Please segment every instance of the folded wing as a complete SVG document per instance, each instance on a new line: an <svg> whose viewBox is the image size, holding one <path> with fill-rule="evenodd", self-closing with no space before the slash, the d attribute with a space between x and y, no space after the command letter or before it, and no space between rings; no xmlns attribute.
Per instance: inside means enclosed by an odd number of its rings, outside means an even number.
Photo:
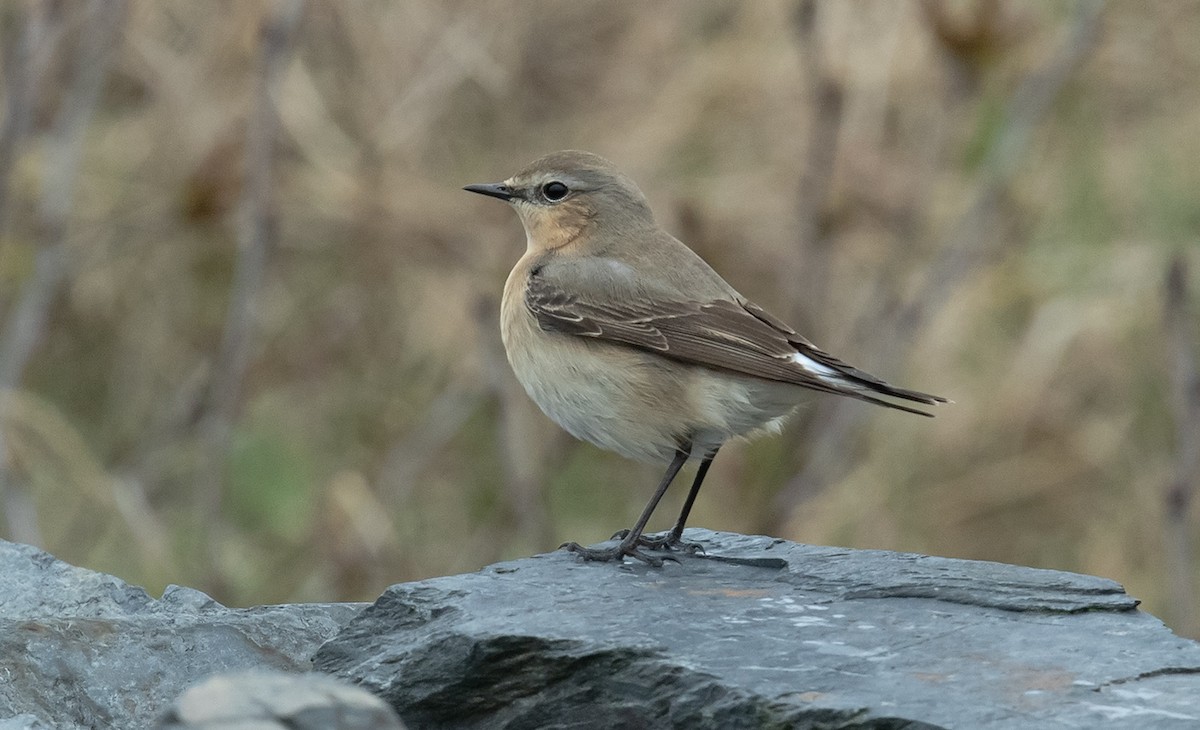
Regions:
<svg viewBox="0 0 1200 730"><path fill-rule="evenodd" d="M881 399L877 395L930 405L947 402L944 398L893 386L824 352L783 323L749 301L718 300L702 302L631 296L625 298L589 296L566 290L537 271L530 277L524 301L543 331L593 338L643 350L686 363L847 396L880 405L926 416L933 415L918 409Z"/></svg>

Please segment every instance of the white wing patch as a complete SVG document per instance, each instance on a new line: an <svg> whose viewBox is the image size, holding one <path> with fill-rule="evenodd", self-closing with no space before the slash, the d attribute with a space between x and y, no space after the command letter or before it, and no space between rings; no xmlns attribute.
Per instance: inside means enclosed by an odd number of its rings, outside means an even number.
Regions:
<svg viewBox="0 0 1200 730"><path fill-rule="evenodd" d="M844 380L836 371L798 352L791 355L790 360L821 379L833 382L840 382Z"/></svg>

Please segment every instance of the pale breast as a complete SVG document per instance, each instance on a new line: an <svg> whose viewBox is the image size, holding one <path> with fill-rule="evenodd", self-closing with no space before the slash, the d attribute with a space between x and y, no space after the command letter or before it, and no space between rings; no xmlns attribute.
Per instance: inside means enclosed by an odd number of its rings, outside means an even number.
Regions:
<svg viewBox="0 0 1200 730"><path fill-rule="evenodd" d="M686 417L679 417L685 386L669 374L664 374L653 358L642 353L575 336L543 332L525 305L521 293L526 274L519 265L507 282L501 309L501 329L507 356L516 377L541 410L573 436L631 458L650 460L669 459L686 430Z"/></svg>

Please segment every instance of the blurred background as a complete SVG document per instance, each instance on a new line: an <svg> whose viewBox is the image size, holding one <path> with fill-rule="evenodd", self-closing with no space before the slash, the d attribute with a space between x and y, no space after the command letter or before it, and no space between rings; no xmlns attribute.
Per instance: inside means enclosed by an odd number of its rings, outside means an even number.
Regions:
<svg viewBox="0 0 1200 730"><path fill-rule="evenodd" d="M1116 579L1179 632L1200 637L1196 561L1200 383L1196 375L1200 274L1200 4L1016 0L668 2L11 0L0 6L0 537L36 544L65 559L160 591L168 582L196 586L231 604L372 599L390 583L469 570L571 541L596 542L634 521L664 467L633 463L571 440L537 411L510 374L498 336L498 294L525 241L508 207L459 190L466 183L500 181L543 152L580 147L609 157L641 184L663 225L692 246L744 293L843 359L893 382L955 399L931 421L814 393L783 435L725 448L701 494L690 524L825 544L915 551L1093 573ZM679 485L650 527L668 528L686 489Z"/></svg>

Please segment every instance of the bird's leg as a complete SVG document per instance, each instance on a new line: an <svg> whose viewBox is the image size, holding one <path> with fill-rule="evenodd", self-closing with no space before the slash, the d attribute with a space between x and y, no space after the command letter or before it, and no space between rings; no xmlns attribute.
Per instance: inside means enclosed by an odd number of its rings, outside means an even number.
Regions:
<svg viewBox="0 0 1200 730"><path fill-rule="evenodd" d="M707 454L701 462L699 466L692 485L675 525L667 535L656 537L641 537L638 542L639 546L655 549L663 549L678 550L691 554L703 550L703 546L698 543L682 541L682 534L687 519L709 468L717 452L718 447Z"/></svg>
<svg viewBox="0 0 1200 730"><path fill-rule="evenodd" d="M624 534L620 543L612 548L586 548L574 542L565 543L560 548L576 553L588 561L606 561L619 560L626 556L632 557L657 567L662 564L662 559L647 555L638 549L642 544L642 533L654 510L677 474L689 457L691 448L691 444L685 444L678 449L667 469L656 491L646 506L633 528Z"/></svg>

